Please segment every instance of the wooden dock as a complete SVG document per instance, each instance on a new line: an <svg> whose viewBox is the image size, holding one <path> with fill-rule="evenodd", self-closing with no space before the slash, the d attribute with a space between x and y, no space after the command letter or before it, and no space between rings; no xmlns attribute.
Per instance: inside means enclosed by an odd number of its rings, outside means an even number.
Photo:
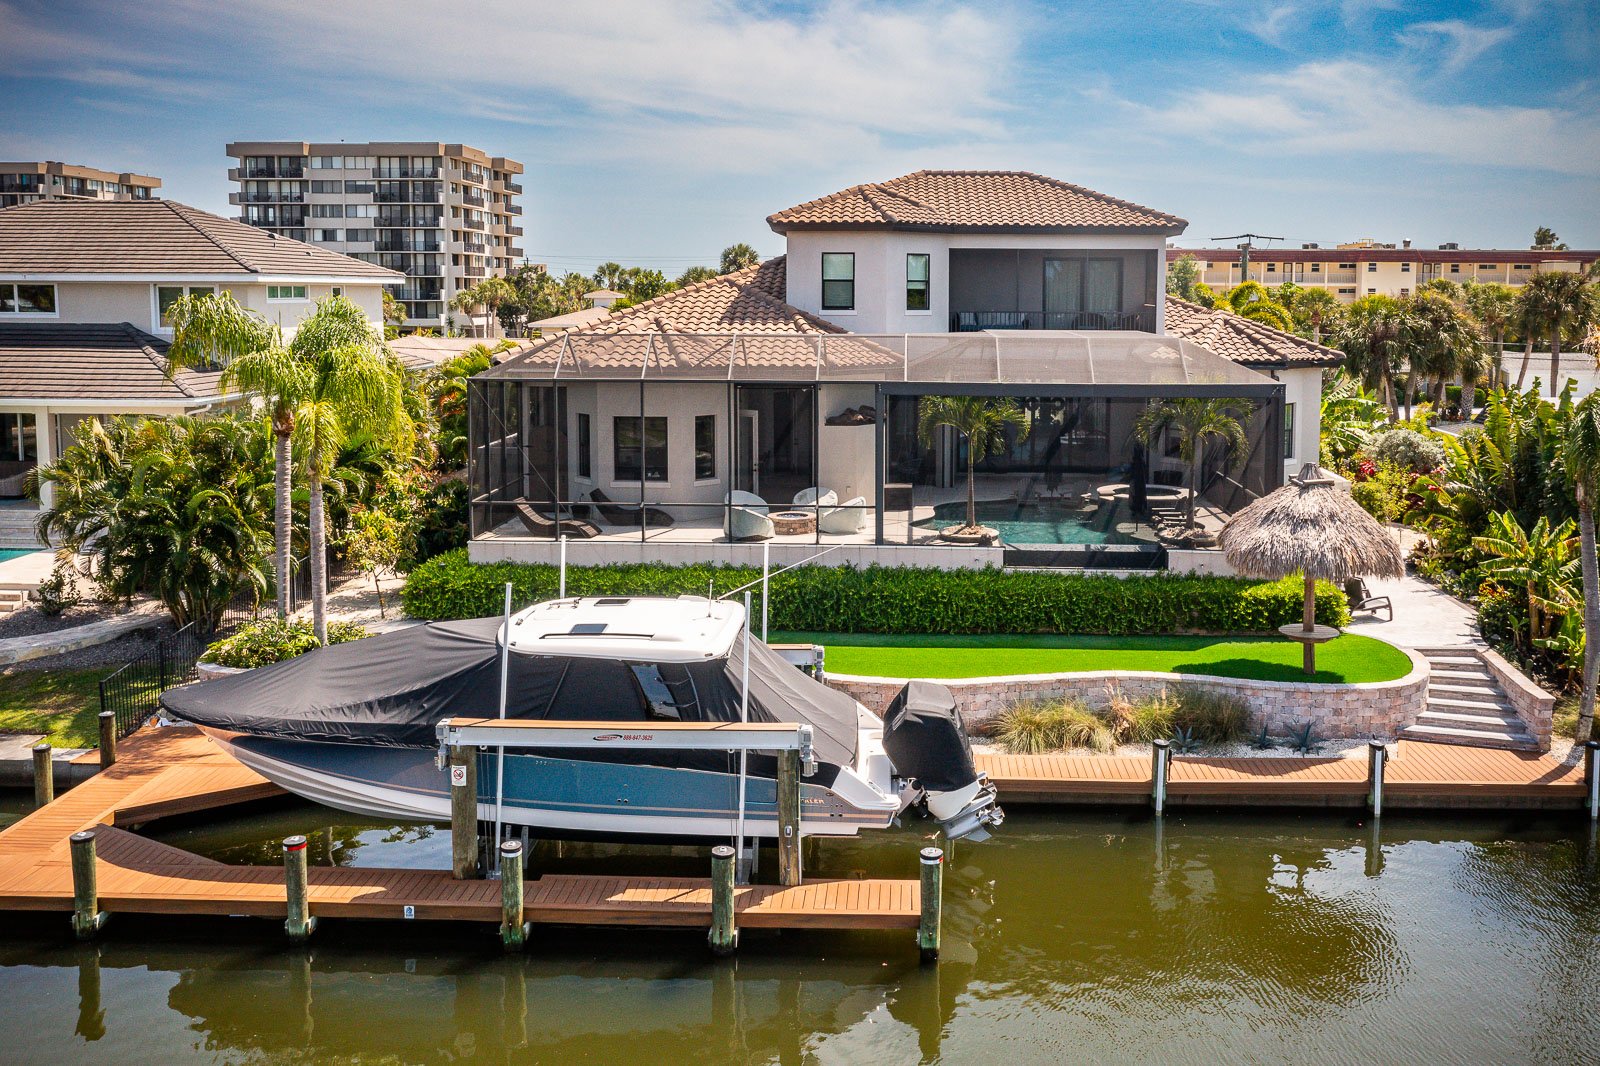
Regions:
<svg viewBox="0 0 1600 1066"><path fill-rule="evenodd" d="M285 873L281 867L225 865L122 829L165 816L196 812L283 794L282 790L231 759L195 729L145 729L122 743L117 764L0 832L0 910L72 911L73 889L68 837L82 829L95 829L100 907L110 913L235 915L280 918L286 915ZM309 908L315 916L501 922L501 887L495 880L455 880L448 871L316 867L309 870ZM525 883L525 917L530 923L709 928L711 916L710 879L547 875ZM820 880L789 888L766 885L739 886L735 891L735 914L739 927L817 929L916 929L921 916L918 881L874 880Z"/></svg>
<svg viewBox="0 0 1600 1066"><path fill-rule="evenodd" d="M1582 765L1562 763L1545 755L1402 740L1393 746L1384 777L1385 806L1428 809L1479 808L1580 809L1586 797ZM1368 769L1364 750L1352 757L1306 758L1218 758L1177 756L1172 759L1167 793L1168 803L1198 805L1307 806L1363 806L1368 792ZM1149 757L1090 755L982 755L977 756L979 768L987 772L1004 804L1083 804L1148 803L1152 792L1152 766Z"/></svg>

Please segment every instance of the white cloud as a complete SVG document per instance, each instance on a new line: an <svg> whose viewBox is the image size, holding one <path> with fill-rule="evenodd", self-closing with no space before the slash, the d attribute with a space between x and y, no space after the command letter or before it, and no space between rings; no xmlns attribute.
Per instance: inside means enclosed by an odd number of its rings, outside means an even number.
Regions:
<svg viewBox="0 0 1600 1066"><path fill-rule="evenodd" d="M1461 70L1484 53L1512 37L1515 30L1511 26L1492 27L1476 26L1460 20L1445 20L1412 24L1399 35L1400 42L1420 51L1444 48L1441 64L1444 70L1454 72Z"/></svg>
<svg viewBox="0 0 1600 1066"><path fill-rule="evenodd" d="M1356 60L1305 64L1283 73L1255 75L1243 91L1204 90L1186 93L1181 101L1158 109L1125 102L1127 110L1150 129L1174 138L1202 140L1257 154L1301 158L1429 158L1486 167L1509 166L1579 175L1593 174L1593 160L1600 155L1600 119L1590 110L1440 102L1412 89L1424 81L1407 77L1407 72Z"/></svg>

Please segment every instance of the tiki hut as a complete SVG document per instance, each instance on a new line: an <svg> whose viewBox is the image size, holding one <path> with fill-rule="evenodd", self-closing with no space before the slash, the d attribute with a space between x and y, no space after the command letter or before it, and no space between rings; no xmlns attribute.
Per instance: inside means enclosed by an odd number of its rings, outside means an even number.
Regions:
<svg viewBox="0 0 1600 1066"><path fill-rule="evenodd" d="M1404 572L1403 558L1395 538L1331 479L1309 464L1285 486L1247 505L1233 516L1221 533L1220 545L1232 567L1245 576L1276 579L1301 571L1305 580L1303 625L1281 627L1282 634L1303 644L1305 672L1315 672L1315 645L1337 636L1338 630L1314 625L1314 582L1318 579L1339 583L1364 576L1399 578Z"/></svg>

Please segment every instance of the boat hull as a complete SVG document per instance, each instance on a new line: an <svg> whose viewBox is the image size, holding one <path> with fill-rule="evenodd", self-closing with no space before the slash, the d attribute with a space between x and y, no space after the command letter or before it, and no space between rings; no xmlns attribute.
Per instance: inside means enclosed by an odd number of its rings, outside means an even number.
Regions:
<svg viewBox="0 0 1600 1066"><path fill-rule="evenodd" d="M479 759L479 818L545 832L642 838L722 838L737 834L738 775L694 769L561 758L509 752L504 755L504 803L496 804L500 756L484 751ZM433 750L275 739L205 728L205 732L239 761L290 792L317 803L369 817L446 823L450 817L446 774L437 767ZM840 768L830 787L802 782L801 830L806 835L847 836L890 826L903 801L885 788L867 782L849 768ZM770 777L746 777L745 832L748 837L777 837L776 784Z"/></svg>

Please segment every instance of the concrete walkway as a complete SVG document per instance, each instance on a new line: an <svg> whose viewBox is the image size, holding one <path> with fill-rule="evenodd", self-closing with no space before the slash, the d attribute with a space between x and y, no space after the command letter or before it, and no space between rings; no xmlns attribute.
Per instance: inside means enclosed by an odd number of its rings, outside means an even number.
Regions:
<svg viewBox="0 0 1600 1066"><path fill-rule="evenodd" d="M1477 628L1475 612L1466 604L1420 578L1409 574L1398 580L1367 580L1368 588L1374 596L1390 596L1394 605L1393 622L1366 613L1353 621L1346 631L1377 637L1406 648L1435 648L1485 646ZM1421 537L1414 531L1392 527L1400 540L1403 551L1408 553Z"/></svg>
<svg viewBox="0 0 1600 1066"><path fill-rule="evenodd" d="M31 787L33 778L32 747L44 739L42 735L34 734L0 734L0 787ZM51 754L55 783L58 791L86 780L98 770L98 762L90 764L74 763L74 759L92 749L55 748Z"/></svg>

